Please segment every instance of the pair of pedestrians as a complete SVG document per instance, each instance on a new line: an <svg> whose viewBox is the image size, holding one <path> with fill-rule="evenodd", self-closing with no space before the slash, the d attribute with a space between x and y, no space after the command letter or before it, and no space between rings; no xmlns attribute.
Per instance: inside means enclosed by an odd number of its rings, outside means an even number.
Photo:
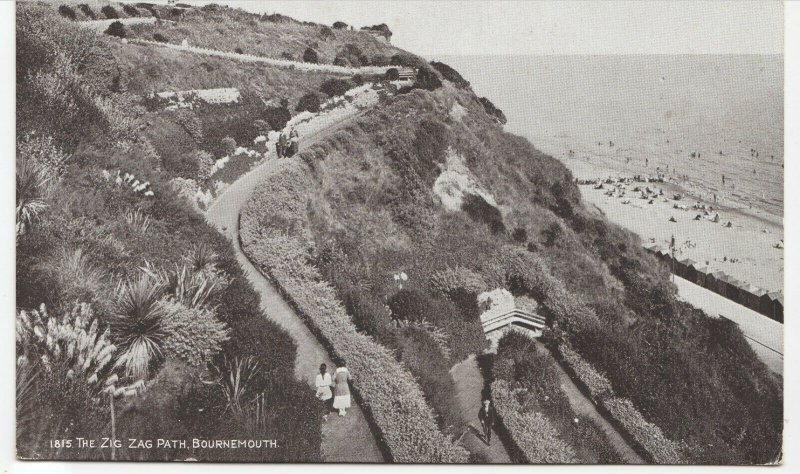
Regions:
<svg viewBox="0 0 800 474"><path fill-rule="evenodd" d="M323 410L323 419L327 421L327 417L332 408L338 410L340 416L346 416L346 411L351 405L351 401L349 385L350 374L347 368L343 365L335 369L333 377L327 370L327 364L320 364L319 373L315 376L316 398L322 402Z"/></svg>

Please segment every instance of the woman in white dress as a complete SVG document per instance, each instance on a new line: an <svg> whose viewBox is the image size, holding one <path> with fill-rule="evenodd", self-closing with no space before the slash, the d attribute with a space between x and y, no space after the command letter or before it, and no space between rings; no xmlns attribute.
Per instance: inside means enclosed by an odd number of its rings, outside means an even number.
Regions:
<svg viewBox="0 0 800 474"><path fill-rule="evenodd" d="M335 382L333 408L339 410L339 416L346 416L346 409L351 407L351 401L348 381L349 383L350 375L348 369L343 365L336 369L334 377Z"/></svg>
<svg viewBox="0 0 800 474"><path fill-rule="evenodd" d="M332 397L331 387L332 383L331 375L327 371L327 367L324 363L319 368L320 372L316 377L315 385L316 387L316 397L322 402L323 412L323 418L326 422L329 411L329 402Z"/></svg>

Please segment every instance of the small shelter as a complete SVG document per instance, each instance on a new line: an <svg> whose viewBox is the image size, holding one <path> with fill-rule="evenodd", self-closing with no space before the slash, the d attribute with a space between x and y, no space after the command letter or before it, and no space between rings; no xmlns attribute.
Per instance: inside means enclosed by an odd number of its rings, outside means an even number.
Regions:
<svg viewBox="0 0 800 474"><path fill-rule="evenodd" d="M762 296L762 300L765 304L764 308L766 311L762 311L765 315L778 322L783 323L783 294L780 292L771 292Z"/></svg>
<svg viewBox="0 0 800 474"><path fill-rule="evenodd" d="M692 282L697 284L697 285L705 287L706 279L708 274L710 270L704 265L699 263L693 264L693 269L695 274Z"/></svg>
<svg viewBox="0 0 800 474"><path fill-rule="evenodd" d="M705 287L710 290L721 295L725 296L725 281L727 276L724 272L720 271L711 271L706 276L705 283Z"/></svg>
<svg viewBox="0 0 800 474"><path fill-rule="evenodd" d="M760 308L760 297L767 292L766 291L751 284L747 283L740 290L741 304L757 312Z"/></svg>
<svg viewBox="0 0 800 474"><path fill-rule="evenodd" d="M675 267L675 273L680 276L690 281L694 282L696 279L696 272L694 266L698 263L688 257L677 260Z"/></svg>
<svg viewBox="0 0 800 474"><path fill-rule="evenodd" d="M735 302L741 303L740 287L744 285L740 281L733 277L729 275L725 275L724 282L724 289L725 293L722 295Z"/></svg>

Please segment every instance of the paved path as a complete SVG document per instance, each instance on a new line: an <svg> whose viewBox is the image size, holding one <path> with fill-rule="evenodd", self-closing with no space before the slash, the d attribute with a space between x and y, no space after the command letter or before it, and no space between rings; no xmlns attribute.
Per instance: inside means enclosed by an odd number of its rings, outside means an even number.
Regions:
<svg viewBox="0 0 800 474"><path fill-rule="evenodd" d="M678 288L678 298L704 311L711 317L723 317L733 321L738 324L754 351L773 372L783 375L783 325L761 314L707 289L675 275L673 280Z"/></svg>
<svg viewBox="0 0 800 474"><path fill-rule="evenodd" d="M478 414L482 401L482 393L484 386L484 379L474 355L470 355L468 358L452 367L450 373L454 380L456 388L456 397L459 403L464 422L468 425L468 429L461 437L461 443L469 452L477 454L490 463L511 463L512 461L496 432L492 430L492 443L490 447L486 445Z"/></svg>
<svg viewBox="0 0 800 474"><path fill-rule="evenodd" d="M556 361L555 366L558 372L561 384L561 388L566 395L573 410L578 417L592 420L604 433L608 441L621 457L624 464L646 464L646 461L642 458L636 452L627 442L615 427L598 412L596 407L593 402L580 391L571 378ZM552 357L550 351L538 341L536 344L539 353Z"/></svg>
<svg viewBox="0 0 800 474"><path fill-rule="evenodd" d="M279 324L290 334L298 346L295 369L296 378L307 381L312 391L319 364L323 362L330 367L334 367L327 352L306 326L300 317L283 299L277 290L245 256L239 244L239 214L258 184L278 169L278 161L273 159L255 168L230 185L207 211L206 218L231 240L237 259L247 278L261 297L261 308L265 315ZM385 462L374 436L358 404L354 401L353 406L344 418L332 414L322 427L322 454L324 462ZM305 138L300 147L309 146L326 135L326 130Z"/></svg>

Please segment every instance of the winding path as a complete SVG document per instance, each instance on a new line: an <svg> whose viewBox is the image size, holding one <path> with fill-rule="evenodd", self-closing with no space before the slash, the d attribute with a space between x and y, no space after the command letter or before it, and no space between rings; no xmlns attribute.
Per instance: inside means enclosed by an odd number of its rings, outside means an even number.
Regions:
<svg viewBox="0 0 800 474"><path fill-rule="evenodd" d="M554 365L558 373L562 390L567 397L572 409L578 417L592 420L603 432L609 442L621 457L624 464L648 464L630 445L623 436L597 409L594 403L577 387L572 379L557 361ZM536 346L539 353L552 358L550 351L542 344L537 341Z"/></svg>
<svg viewBox="0 0 800 474"><path fill-rule="evenodd" d="M282 326L291 336L297 344L295 375L300 380L305 380L312 391L319 364L323 362L334 368L328 353L305 325L299 315L287 304L273 285L247 258L241 250L239 238L239 214L258 184L277 170L277 161L273 154L270 159L239 178L220 195L206 212L206 220L217 227L232 243L236 257L246 277L261 297L261 308L265 315ZM359 405L353 400L353 405L344 418L331 414L322 427L322 457L325 462L385 462L377 442ZM331 127L303 137L300 147L305 148L320 140L336 127Z"/></svg>

